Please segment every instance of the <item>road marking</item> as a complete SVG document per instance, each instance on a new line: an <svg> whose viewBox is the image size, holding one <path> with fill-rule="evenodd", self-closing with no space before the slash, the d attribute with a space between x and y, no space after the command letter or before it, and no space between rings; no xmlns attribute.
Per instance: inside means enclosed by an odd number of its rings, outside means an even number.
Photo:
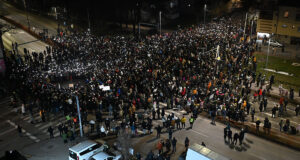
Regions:
<svg viewBox="0 0 300 160"><path fill-rule="evenodd" d="M31 118L28 116L22 119L25 121L26 121Z"/></svg>
<svg viewBox="0 0 300 160"><path fill-rule="evenodd" d="M39 123L34 126L34 127L38 127L42 125L42 123Z"/></svg>
<svg viewBox="0 0 300 160"><path fill-rule="evenodd" d="M6 131L1 133L0 136L4 135L12 131L16 130L16 128L12 128L8 130L6 130Z"/></svg>
<svg viewBox="0 0 300 160"><path fill-rule="evenodd" d="M24 129L22 129L22 133L26 133L24 134L29 137L31 139L35 141L36 143L40 141L39 139L28 132ZM17 125L13 122L9 120L5 121L14 127L17 128Z"/></svg>
<svg viewBox="0 0 300 160"><path fill-rule="evenodd" d="M174 115L179 116L177 117L181 116L181 114L177 112L170 110L168 110L164 111L170 114L174 113Z"/></svg>
<svg viewBox="0 0 300 160"><path fill-rule="evenodd" d="M7 112L6 112L0 115L0 117L2 117L14 111L9 111Z"/></svg>
<svg viewBox="0 0 300 160"><path fill-rule="evenodd" d="M54 134L54 137L57 137L61 134L58 132Z"/></svg>
<svg viewBox="0 0 300 160"><path fill-rule="evenodd" d="M51 122L39 128L39 130L41 130L45 129L50 126L52 125Z"/></svg>
<svg viewBox="0 0 300 160"><path fill-rule="evenodd" d="M191 131L200 135L205 136L203 137L208 137L208 136L200 132L198 132L192 129Z"/></svg>

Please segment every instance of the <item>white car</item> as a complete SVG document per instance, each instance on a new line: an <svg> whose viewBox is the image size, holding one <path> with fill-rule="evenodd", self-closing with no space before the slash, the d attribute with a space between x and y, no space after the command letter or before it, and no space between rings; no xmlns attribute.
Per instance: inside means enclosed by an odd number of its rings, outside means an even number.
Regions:
<svg viewBox="0 0 300 160"><path fill-rule="evenodd" d="M109 153L111 152L100 152L96 154L89 158L91 159L88 160L117 160L121 159L122 156L121 155L119 152Z"/></svg>
<svg viewBox="0 0 300 160"><path fill-rule="evenodd" d="M91 156L96 154L104 150L104 145L103 145L100 143L95 142L90 140L86 140L86 141L81 142L70 148L69 149L69 160L88 160Z"/></svg>
<svg viewBox="0 0 300 160"><path fill-rule="evenodd" d="M280 43L276 41L272 40L270 42L270 46L278 47L282 47L283 45ZM266 42L269 43L269 41Z"/></svg>

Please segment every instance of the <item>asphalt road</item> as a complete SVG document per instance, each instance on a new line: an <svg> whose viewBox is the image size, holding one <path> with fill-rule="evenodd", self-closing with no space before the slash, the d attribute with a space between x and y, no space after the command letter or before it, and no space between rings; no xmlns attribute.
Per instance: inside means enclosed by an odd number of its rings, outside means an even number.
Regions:
<svg viewBox="0 0 300 160"><path fill-rule="evenodd" d="M27 48L31 54L31 52L42 52L47 49L46 48L47 44L37 39L26 32L22 30L18 29L13 29L8 32L4 33L2 37L5 49L11 51L12 49L12 42L17 42L18 44L18 50L21 55L24 54L24 48Z"/></svg>
<svg viewBox="0 0 300 160"><path fill-rule="evenodd" d="M30 124L30 119L28 115L23 116L16 112L17 111L13 107L9 106L9 97L0 102L0 156L2 156L5 150L16 149L33 160L44 160L65 159L68 155L67 149L71 144L65 144L64 145L55 128L56 139L49 139L49 136L46 130L49 125L55 126L60 122L64 122L63 117L51 117L49 122L40 122L39 114L35 113L35 124ZM193 129L188 130L184 129L174 132L173 136L175 136L178 141L178 150L183 149L185 137L190 138L190 144L205 142L208 148L227 157L235 160L244 159L255 160L253 159L264 160L269 160L267 159L278 160L284 159L287 160L297 160L300 156L300 152L286 147L252 135L246 134L244 145L233 148L224 142L223 135L223 128L226 126L217 122L216 125L211 125L209 119L200 116L195 122ZM135 138L131 140L134 145L139 146L144 146L135 151L141 152L144 156L148 153L150 149L154 149L156 154L155 145L158 141L155 137L155 133L151 134L153 135ZM23 128L23 136L20 137L15 127L19 123ZM184 113L171 110L167 110L166 114L176 113L174 115L181 117ZM161 124L161 120L155 120L154 125ZM164 133L160 138L168 138L168 134ZM234 128L233 133L236 131Z"/></svg>
<svg viewBox="0 0 300 160"><path fill-rule="evenodd" d="M37 33L41 32L44 28L47 28L48 30L49 35L53 35L57 34L57 23L53 20L48 19L34 14L28 13L28 18L31 30L32 30ZM12 19L21 24L27 27L28 26L27 15L25 11L21 10L18 9L11 5L7 3L2 0L0 0L0 13L8 18Z"/></svg>
<svg viewBox="0 0 300 160"><path fill-rule="evenodd" d="M198 117L194 124L193 129L184 129L176 131L172 135L176 137L179 146L184 146L184 141L187 136L190 140L190 145L196 143L200 144L204 142L208 148L231 159L236 160L241 160L239 159L248 160L255 160L253 159L262 160L270 160L268 159L277 160L283 160L281 159L290 160L297 160L300 156L300 152L258 137L247 133L244 142L242 146L233 147L224 142L223 134L223 130L225 127L225 125L220 123L216 123L216 125L211 125L209 119L202 117ZM158 141L155 136L149 139L146 135L138 140L134 138L133 143L140 146L144 146L140 150L143 154L147 154L151 149L155 150L155 145ZM168 133L163 133L160 139L168 139ZM177 116L181 117L182 113L177 112ZM155 121L154 124L160 124L162 122ZM169 114L175 111L165 111ZM233 129L233 134L237 131L239 130ZM189 128L189 123L185 125Z"/></svg>

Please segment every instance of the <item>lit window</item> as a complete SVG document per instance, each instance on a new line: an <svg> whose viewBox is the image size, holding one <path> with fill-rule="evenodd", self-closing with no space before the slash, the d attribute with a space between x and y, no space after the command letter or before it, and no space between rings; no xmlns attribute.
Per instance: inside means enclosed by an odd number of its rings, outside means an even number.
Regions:
<svg viewBox="0 0 300 160"><path fill-rule="evenodd" d="M287 11L285 11L283 16L285 17L283 18L288 18L289 14L289 12Z"/></svg>

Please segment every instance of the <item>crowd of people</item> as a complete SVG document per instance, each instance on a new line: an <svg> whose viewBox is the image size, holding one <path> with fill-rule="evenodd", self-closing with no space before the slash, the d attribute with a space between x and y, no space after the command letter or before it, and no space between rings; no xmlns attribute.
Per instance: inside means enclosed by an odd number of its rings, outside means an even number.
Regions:
<svg viewBox="0 0 300 160"><path fill-rule="evenodd" d="M58 35L52 40L58 45L48 48L42 53L31 53L24 48L24 59L17 56L11 56L10 67L10 81L16 94L31 115L33 108L37 108L43 114L57 113L61 112L66 116L73 117L68 120L78 123L75 95L78 97L84 124L88 124L87 116L90 112L96 116L96 131L102 132L104 128L109 131L112 127L115 131L130 129L134 136L137 127L142 128L144 134L152 132L152 120L161 118L164 122L162 128L176 128L185 127L186 118L173 115L166 115L161 103L165 103L167 108L173 108L184 109L193 115L188 118L191 128L198 113L204 110L208 111L214 125L214 119L218 114L233 120L244 122L246 114L254 114L250 101L252 97L250 88L256 79L257 60L253 55L255 41L244 39L243 24L238 14L218 19L205 25L193 26L160 35L153 35L140 38L129 36L105 36L97 37L87 32L73 32L67 35ZM267 99L262 94L261 88L258 92L258 100ZM159 125L156 129L158 134L161 127ZM103 117L108 111L108 118ZM168 143L173 143L172 137ZM116 121L122 121L118 125Z"/></svg>

